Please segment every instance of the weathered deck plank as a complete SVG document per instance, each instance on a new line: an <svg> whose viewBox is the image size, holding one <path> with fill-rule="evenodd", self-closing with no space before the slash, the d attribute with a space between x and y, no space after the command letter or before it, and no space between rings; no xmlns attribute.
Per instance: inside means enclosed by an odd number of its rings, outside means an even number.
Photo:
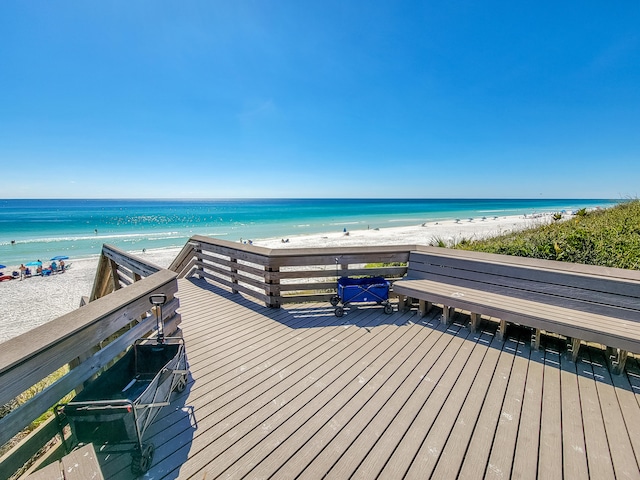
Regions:
<svg viewBox="0 0 640 480"><path fill-rule="evenodd" d="M606 361L602 353L591 350L590 355L594 375L597 380L595 383L601 405L601 409L605 428L609 442L611 455L616 478L640 479L640 472L631 442L627 424L621 411L621 406L611 379L611 375L605 366Z"/></svg>
<svg viewBox="0 0 640 480"><path fill-rule="evenodd" d="M544 375L544 351L535 350L531 352L527 375L522 410L518 430L518 434L512 470L511 475L516 478L525 479L536 479L539 453L539 443Z"/></svg>
<svg viewBox="0 0 640 480"><path fill-rule="evenodd" d="M337 456L338 460L327 474L327 478L348 478L355 473L367 454L388 429L397 413L400 405L420 386L425 374L443 351L450 339L444 332L446 327L441 325L432 316L421 319L418 329L427 323L436 326L419 349L414 350L410 355L419 357L414 361L409 356L396 377L397 383L391 382L385 385L385 389L377 395L376 402L371 402L357 414L356 420L345 427L329 447L335 451L340 452ZM331 455L331 451L327 449L314 460L314 464L305 471L311 473L313 469L319 469L325 457ZM362 468L369 475L374 473ZM344 454L350 452L349 456Z"/></svg>
<svg viewBox="0 0 640 480"><path fill-rule="evenodd" d="M409 470L408 475L414 478L450 478L458 472L474 426L496 366L503 344L495 334L481 334L477 347L482 358L479 364L468 363L463 373L458 379L450 399L441 411L433 427L425 439L422 446Z"/></svg>
<svg viewBox="0 0 640 480"><path fill-rule="evenodd" d="M517 346L510 378L499 419L489 459L486 465L485 478L501 478L510 477L513 463L519 424L522 411L529 360L530 350L527 343L519 342Z"/></svg>
<svg viewBox="0 0 640 480"><path fill-rule="evenodd" d="M501 349L508 344L499 341L498 337L494 335L479 371L457 417L456 422L442 450L442 454L435 467L432 476L434 478L445 478L453 476L457 476L466 454L481 411L484 407L489 389L496 374L500 375L501 371L500 360L505 358ZM483 461L487 461L485 456Z"/></svg>
<svg viewBox="0 0 640 480"><path fill-rule="evenodd" d="M583 416L583 425L590 478L611 479L615 478L603 417L597 391L596 381L589 357L583 354L578 365L578 381L580 397L580 406Z"/></svg>
<svg viewBox="0 0 640 480"><path fill-rule="evenodd" d="M364 452L360 453L366 455L354 472L354 478L376 478L385 466L391 452L397 451L400 442L420 410L451 363L468 334L458 323L449 326L441 325L438 318L433 328L444 333L438 339L434 348L426 358L432 362L421 367L421 371L417 371L417 377L412 377L413 387L406 390L402 399L397 399L395 404L387 414L391 417L391 421L372 447ZM330 477L339 478L337 469ZM350 453L346 453L341 457L345 459Z"/></svg>
<svg viewBox="0 0 640 480"><path fill-rule="evenodd" d="M550 480L563 478L562 433L562 419L559 352L555 350L554 345L550 345L545 348L544 355L544 366L542 403L537 477Z"/></svg>
<svg viewBox="0 0 640 480"><path fill-rule="evenodd" d="M482 348L477 348L477 343L480 338L480 334L472 334L469 341L463 341L453 360L448 366L429 397L422 405L406 432L397 449L401 454L391 456L381 473L382 478L401 478L406 474L417 455L426 435L436 421L439 413L454 390L457 380L463 372L466 365L468 364L477 368L484 353ZM470 374L466 373L465 377Z"/></svg>
<svg viewBox="0 0 640 480"><path fill-rule="evenodd" d="M640 407L637 401L627 375L610 375L620 407L627 428L626 430L629 436L634 453L640 451ZM638 460L634 454L633 456L637 462Z"/></svg>
<svg viewBox="0 0 640 480"><path fill-rule="evenodd" d="M589 477L582 414L580 406L580 396L576 371L576 363L571 362L570 353L563 353L560 358L561 370L562 421L563 465L563 473L565 478L569 479L573 478L578 479Z"/></svg>
<svg viewBox="0 0 640 480"><path fill-rule="evenodd" d="M460 478L475 479L485 478L485 472L493 441L501 414L504 400L518 346L518 337L514 339L507 339L504 344L499 361L490 384L488 392L477 418L474 430L466 452L460 463L459 470Z"/></svg>

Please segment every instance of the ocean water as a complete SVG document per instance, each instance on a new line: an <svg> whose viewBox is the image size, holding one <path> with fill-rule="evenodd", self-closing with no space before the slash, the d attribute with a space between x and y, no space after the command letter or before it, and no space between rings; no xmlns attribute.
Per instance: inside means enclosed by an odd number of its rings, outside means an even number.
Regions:
<svg viewBox="0 0 640 480"><path fill-rule="evenodd" d="M0 263L9 266L38 259L45 261L56 255L66 255L73 258L84 258L99 254L105 242L127 251L175 247L182 247L191 236L197 234L233 241L252 239L281 238L304 234L326 233L335 231L415 225L432 221L568 211L584 208L611 207L620 200L586 199L249 199L219 200L136 200L100 199L38 200L0 200Z"/></svg>

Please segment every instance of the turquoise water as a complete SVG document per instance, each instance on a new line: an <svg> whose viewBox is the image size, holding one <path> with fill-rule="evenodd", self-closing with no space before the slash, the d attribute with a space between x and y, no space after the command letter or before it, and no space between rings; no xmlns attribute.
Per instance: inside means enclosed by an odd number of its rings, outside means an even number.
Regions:
<svg viewBox="0 0 640 480"><path fill-rule="evenodd" d="M197 234L228 240L278 238L304 234L325 233L337 231L415 225L425 222L459 218L502 216L575 210L581 208L609 207L621 201L617 200L551 199L263 199L240 200L0 200L0 264L13 265L38 259L46 260L57 255L81 258L99 254L104 242L129 251L183 246L190 236Z"/></svg>

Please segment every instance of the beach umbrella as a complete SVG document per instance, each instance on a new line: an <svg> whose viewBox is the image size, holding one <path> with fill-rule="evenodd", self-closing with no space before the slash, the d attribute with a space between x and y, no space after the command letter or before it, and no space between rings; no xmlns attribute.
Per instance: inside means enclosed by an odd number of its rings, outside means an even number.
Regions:
<svg viewBox="0 0 640 480"><path fill-rule="evenodd" d="M33 262L26 263L25 266L41 266L42 264L42 262L38 261L31 261Z"/></svg>
<svg viewBox="0 0 640 480"><path fill-rule="evenodd" d="M4 265L1 265L0 263L0 269L8 268Z"/></svg>
<svg viewBox="0 0 640 480"><path fill-rule="evenodd" d="M66 260L70 258L68 256L60 255L58 256L54 256L56 257L51 258L51 261L55 261Z"/></svg>

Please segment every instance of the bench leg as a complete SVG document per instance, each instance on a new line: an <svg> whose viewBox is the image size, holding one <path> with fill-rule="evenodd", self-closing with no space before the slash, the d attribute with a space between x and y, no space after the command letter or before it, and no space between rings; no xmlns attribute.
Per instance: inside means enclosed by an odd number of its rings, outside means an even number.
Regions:
<svg viewBox="0 0 640 480"><path fill-rule="evenodd" d="M406 309L406 297L403 295L398 294L397 296L398 300L398 311L400 312L404 312Z"/></svg>
<svg viewBox="0 0 640 480"><path fill-rule="evenodd" d="M450 306L443 305L443 313L441 322L444 326L445 325L449 324L451 317L451 315L453 310Z"/></svg>
<svg viewBox="0 0 640 480"><path fill-rule="evenodd" d="M536 328L534 333L532 335L531 344L531 348L537 351L540 347L541 333L541 329L537 328Z"/></svg>
<svg viewBox="0 0 640 480"><path fill-rule="evenodd" d="M501 319L499 325L498 331L497 332L498 338L500 341L504 341L506 337L506 321Z"/></svg>
<svg viewBox="0 0 640 480"><path fill-rule="evenodd" d="M424 317L431 309L432 307L432 303L424 300L419 300L419 313L420 317Z"/></svg>
<svg viewBox="0 0 640 480"><path fill-rule="evenodd" d="M478 326L480 322L480 314L475 313L471 313L470 318L470 324L469 322L470 330L474 334L477 330Z"/></svg>
<svg viewBox="0 0 640 480"><path fill-rule="evenodd" d="M615 349L607 346L607 355L612 373L617 375L621 374L624 370L628 354L627 350Z"/></svg>
<svg viewBox="0 0 640 480"><path fill-rule="evenodd" d="M572 360L574 363L578 360L577 359L579 353L579 349L581 344L581 340L580 339L572 338L571 341Z"/></svg>

